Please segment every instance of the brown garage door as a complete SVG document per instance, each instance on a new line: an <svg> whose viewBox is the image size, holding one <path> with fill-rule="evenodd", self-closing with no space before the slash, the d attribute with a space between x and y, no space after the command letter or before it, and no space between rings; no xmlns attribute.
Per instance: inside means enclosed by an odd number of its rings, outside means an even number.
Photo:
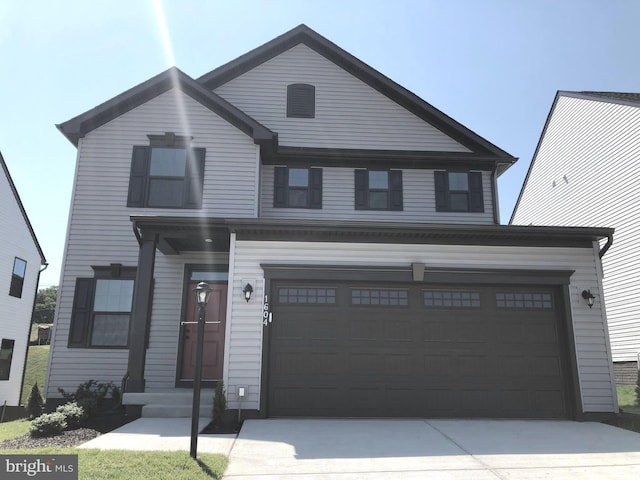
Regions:
<svg viewBox="0 0 640 480"><path fill-rule="evenodd" d="M565 418L567 414L567 396L561 349L559 292L553 287L527 286L467 286L461 288L438 285L390 285L347 283L307 283L278 281L273 284L273 322L269 325L268 412L270 416L383 417L478 417Z"/></svg>

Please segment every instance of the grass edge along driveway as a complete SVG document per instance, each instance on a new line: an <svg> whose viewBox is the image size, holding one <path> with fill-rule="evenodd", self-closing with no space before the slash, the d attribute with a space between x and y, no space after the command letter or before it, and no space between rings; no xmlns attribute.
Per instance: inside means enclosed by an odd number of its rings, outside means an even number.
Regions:
<svg viewBox="0 0 640 480"><path fill-rule="evenodd" d="M29 455L78 455L79 480L111 480L115 479L130 480L200 480L221 479L228 464L228 458L220 454L200 454L197 461L193 460L187 452L161 452L104 450L90 449L61 448L0 450L0 455L14 454Z"/></svg>

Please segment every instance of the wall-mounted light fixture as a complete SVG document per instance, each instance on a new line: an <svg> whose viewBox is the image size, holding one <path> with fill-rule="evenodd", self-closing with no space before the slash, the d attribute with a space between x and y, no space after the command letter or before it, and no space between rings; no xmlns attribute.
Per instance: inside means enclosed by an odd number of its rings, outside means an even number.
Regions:
<svg viewBox="0 0 640 480"><path fill-rule="evenodd" d="M247 283L244 287L242 291L245 299L248 303L251 298L253 292L253 288L251 284L249 283Z"/></svg>
<svg viewBox="0 0 640 480"><path fill-rule="evenodd" d="M583 299L585 299L589 308L592 308L594 304L594 300L595 298L593 294L592 294L590 290L583 290L581 295Z"/></svg>

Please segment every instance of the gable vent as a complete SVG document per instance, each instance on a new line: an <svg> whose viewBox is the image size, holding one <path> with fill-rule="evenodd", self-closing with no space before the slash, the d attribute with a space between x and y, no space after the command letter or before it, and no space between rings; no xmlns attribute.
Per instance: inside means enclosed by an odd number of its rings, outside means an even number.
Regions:
<svg viewBox="0 0 640 480"><path fill-rule="evenodd" d="M287 86L287 117L296 118L315 118L315 86L308 84L291 84Z"/></svg>

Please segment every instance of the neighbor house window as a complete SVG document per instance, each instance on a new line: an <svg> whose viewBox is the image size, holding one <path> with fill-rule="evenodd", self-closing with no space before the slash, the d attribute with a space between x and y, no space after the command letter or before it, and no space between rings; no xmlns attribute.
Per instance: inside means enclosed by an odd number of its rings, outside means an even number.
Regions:
<svg viewBox="0 0 640 480"><path fill-rule="evenodd" d="M398 170L377 170L355 169L355 210L403 210L402 176L402 171Z"/></svg>
<svg viewBox="0 0 640 480"><path fill-rule="evenodd" d="M200 208L202 204L202 189L203 185L205 150L201 148L190 148L190 138L166 134L158 136L150 136L150 146L134 146L131 167L127 207L164 208Z"/></svg>
<svg viewBox="0 0 640 480"><path fill-rule="evenodd" d="M461 212L484 212L483 190L482 183L482 172L452 172L434 171L435 179L436 205L436 211Z"/></svg>
<svg viewBox="0 0 640 480"><path fill-rule="evenodd" d="M2 339L0 346L0 380L9 380L10 374L10 370L12 361L12 357L14 348L14 340L6 339Z"/></svg>
<svg viewBox="0 0 640 480"><path fill-rule="evenodd" d="M76 284L69 340L69 347L101 347L122 348L128 346L128 337L132 306L135 270L131 268L94 267L96 274L96 278L77 278Z"/></svg>
<svg viewBox="0 0 640 480"><path fill-rule="evenodd" d="M294 118L315 118L315 86L308 84L291 84L287 86L287 117Z"/></svg>
<svg viewBox="0 0 640 480"><path fill-rule="evenodd" d="M10 286L9 295L14 297L21 298L22 294L27 262L17 257L14 260L14 262Z"/></svg>
<svg viewBox="0 0 640 480"><path fill-rule="evenodd" d="M307 208L318 209L322 208L322 169L318 168L299 168L275 167L274 178L274 207L279 208L289 207L290 208Z"/></svg>

